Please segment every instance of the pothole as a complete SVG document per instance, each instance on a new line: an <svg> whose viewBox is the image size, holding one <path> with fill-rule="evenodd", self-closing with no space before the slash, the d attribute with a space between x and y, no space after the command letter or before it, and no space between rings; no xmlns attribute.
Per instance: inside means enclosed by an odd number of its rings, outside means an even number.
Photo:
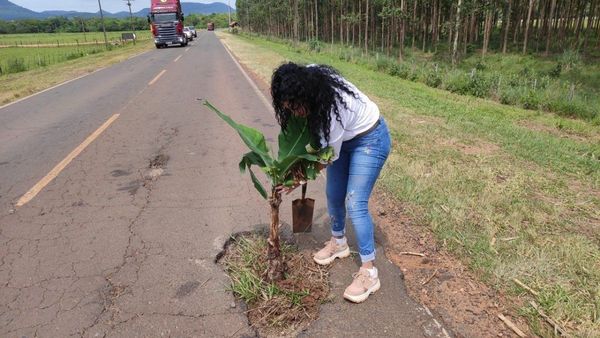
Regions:
<svg viewBox="0 0 600 338"><path fill-rule="evenodd" d="M156 155L150 160L150 161L148 169L162 169L166 167L166 165L170 158L167 154L160 153Z"/></svg>
<svg viewBox="0 0 600 338"><path fill-rule="evenodd" d="M144 180L144 185L146 186L148 182L151 182L156 180L163 174L167 164L170 158L169 155L165 154L161 152L153 157L150 161L148 167L148 171L147 169L143 176Z"/></svg>
<svg viewBox="0 0 600 338"><path fill-rule="evenodd" d="M259 336L294 336L301 331L307 328L309 324L318 318L320 304L328 301L330 292L329 281L329 268L318 265L312 259L312 253L307 251L301 251L295 246L281 242L281 251L286 268L285 279L274 283L267 282L265 278L268 269L267 252L267 241L264 236L247 232L234 235L225 243L223 251L217 255L216 260L222 265L229 275L231 280L230 288L238 300L246 304L249 324L258 332Z"/></svg>

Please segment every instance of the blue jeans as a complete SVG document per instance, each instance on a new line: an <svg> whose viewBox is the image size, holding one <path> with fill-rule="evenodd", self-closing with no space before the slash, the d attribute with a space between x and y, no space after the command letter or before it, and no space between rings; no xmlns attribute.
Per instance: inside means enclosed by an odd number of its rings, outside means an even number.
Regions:
<svg viewBox="0 0 600 338"><path fill-rule="evenodd" d="M338 159L327 167L326 189L328 209L331 220L332 236L343 236L345 232L346 211L354 227L358 243L360 257L362 262L368 262L375 259L374 225L368 209L368 201L375 183L384 164L389 154L391 145L389 131L384 120L380 117L380 123L375 129L365 135L343 142Z"/></svg>

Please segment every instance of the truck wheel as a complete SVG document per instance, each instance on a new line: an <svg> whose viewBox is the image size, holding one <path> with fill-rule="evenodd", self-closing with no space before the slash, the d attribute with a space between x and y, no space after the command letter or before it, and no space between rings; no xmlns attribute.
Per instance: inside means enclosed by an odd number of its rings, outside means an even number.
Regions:
<svg viewBox="0 0 600 338"><path fill-rule="evenodd" d="M155 44L156 48L159 49L162 47L160 44Z"/></svg>

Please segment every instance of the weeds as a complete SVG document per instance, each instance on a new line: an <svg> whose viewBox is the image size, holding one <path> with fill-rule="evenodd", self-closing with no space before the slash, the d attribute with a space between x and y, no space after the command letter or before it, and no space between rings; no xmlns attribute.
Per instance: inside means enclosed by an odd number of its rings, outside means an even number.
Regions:
<svg viewBox="0 0 600 338"><path fill-rule="evenodd" d="M283 244L281 248L284 259L288 265L286 279L275 283L266 282L265 275L268 269L268 263L266 259L267 245L266 238L258 236L239 236L234 239L222 261L231 278L231 291L248 305L248 315L252 325L262 330L278 328L278 335L283 330L289 330L306 325L311 321L317 318L319 304L326 300L329 292L327 269L317 265L307 256L289 245Z"/></svg>
<svg viewBox="0 0 600 338"><path fill-rule="evenodd" d="M13 59L9 59L6 68L6 73L17 73L26 71L28 69L23 58L17 58Z"/></svg>

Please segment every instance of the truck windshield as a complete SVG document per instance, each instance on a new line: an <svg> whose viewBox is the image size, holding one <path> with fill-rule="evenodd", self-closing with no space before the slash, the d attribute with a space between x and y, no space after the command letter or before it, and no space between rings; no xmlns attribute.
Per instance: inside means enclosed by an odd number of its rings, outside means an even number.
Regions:
<svg viewBox="0 0 600 338"><path fill-rule="evenodd" d="M177 21L177 17L176 13L157 13L152 15L152 20L154 23L169 22Z"/></svg>

